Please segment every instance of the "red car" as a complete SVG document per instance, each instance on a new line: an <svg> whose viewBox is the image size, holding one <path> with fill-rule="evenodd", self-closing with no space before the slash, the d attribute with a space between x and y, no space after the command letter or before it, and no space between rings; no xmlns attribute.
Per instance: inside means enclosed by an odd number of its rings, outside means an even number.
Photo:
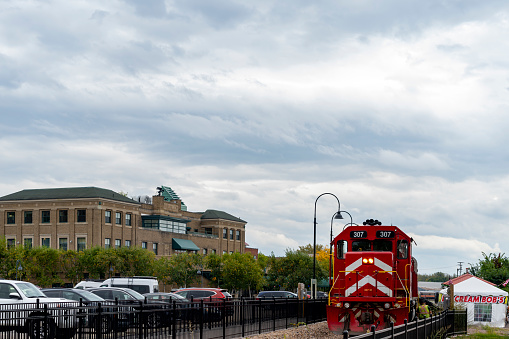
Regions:
<svg viewBox="0 0 509 339"><path fill-rule="evenodd" d="M232 315L234 313L233 304L229 302L224 303L223 300L229 301L232 297L226 289L214 288L183 288L173 292L189 300L196 301L204 300L203 301L210 314L216 314L218 317L222 314L228 315ZM225 307L225 313L222 313L222 308L224 304Z"/></svg>
<svg viewBox="0 0 509 339"><path fill-rule="evenodd" d="M205 300L224 299L228 300L232 298L230 294L226 289L214 288L183 288L174 292L174 293L183 297L189 300L199 300L203 299Z"/></svg>

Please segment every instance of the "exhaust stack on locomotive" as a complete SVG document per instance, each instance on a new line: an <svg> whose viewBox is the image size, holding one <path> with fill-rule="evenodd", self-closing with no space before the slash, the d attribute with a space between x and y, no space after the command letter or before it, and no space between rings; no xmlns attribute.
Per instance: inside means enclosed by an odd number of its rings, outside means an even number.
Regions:
<svg viewBox="0 0 509 339"><path fill-rule="evenodd" d="M384 226L377 220L369 219L360 226L348 226L337 236L333 240L331 244L332 249L329 300L327 308L327 318L329 329L339 335L346 330L351 334L357 334L366 333L373 325L377 329L389 328L391 321L396 325L403 324L405 320L412 321L416 315L416 306L418 297L417 280L417 261L412 256L412 239L396 226Z"/></svg>

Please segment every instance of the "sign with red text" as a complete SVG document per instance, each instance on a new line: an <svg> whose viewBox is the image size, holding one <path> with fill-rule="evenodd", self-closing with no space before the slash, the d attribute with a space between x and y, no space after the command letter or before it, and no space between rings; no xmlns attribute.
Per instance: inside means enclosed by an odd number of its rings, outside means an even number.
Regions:
<svg viewBox="0 0 509 339"><path fill-rule="evenodd" d="M456 302L463 303L476 303L497 304L507 304L508 298L507 296L480 296L470 295L460 296L456 295L454 298L455 303Z"/></svg>

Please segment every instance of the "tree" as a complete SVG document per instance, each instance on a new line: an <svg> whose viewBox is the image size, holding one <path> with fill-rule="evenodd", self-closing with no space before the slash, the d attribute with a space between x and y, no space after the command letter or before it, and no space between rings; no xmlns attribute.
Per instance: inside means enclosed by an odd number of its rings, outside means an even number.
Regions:
<svg viewBox="0 0 509 339"><path fill-rule="evenodd" d="M202 265L202 256L196 253L179 253L174 255L169 258L168 273L169 281L176 284L179 287L186 287L196 281L198 277L197 275L197 271Z"/></svg>
<svg viewBox="0 0 509 339"><path fill-rule="evenodd" d="M153 276L155 269L155 254L152 252L140 247L122 247L114 250L116 257L116 262L115 271L123 276Z"/></svg>
<svg viewBox="0 0 509 339"><path fill-rule="evenodd" d="M73 285L74 285L80 281L84 278L84 273L83 264L82 260L83 252L78 252L73 250L69 250L65 251L61 250L60 253L60 262L65 278L71 281Z"/></svg>
<svg viewBox="0 0 509 339"><path fill-rule="evenodd" d="M509 259L505 255L500 253L497 255L493 253L488 254L488 255L482 252L483 259L479 259L479 262L475 265L469 264L471 265L470 270L471 274L493 283L497 285L500 285L506 281L509 276ZM501 287L501 288L509 292L509 286Z"/></svg>
<svg viewBox="0 0 509 339"><path fill-rule="evenodd" d="M25 251L24 269L29 280L37 284L42 287L48 287L55 283L61 283L61 280L58 275L58 269L60 261L60 254L58 250L45 247L37 247Z"/></svg>
<svg viewBox="0 0 509 339"><path fill-rule="evenodd" d="M89 273L90 278L99 279L103 279L107 277L107 276L111 276L118 262L114 249L111 248L107 249L102 248L98 246L96 246L89 249L84 250L82 256L82 262L84 270Z"/></svg>
<svg viewBox="0 0 509 339"><path fill-rule="evenodd" d="M222 280L222 273L221 269L222 263L222 258L218 255L213 253L208 255L204 258L204 267L210 270L210 277L212 285L218 287L220 283Z"/></svg>
<svg viewBox="0 0 509 339"><path fill-rule="evenodd" d="M313 244L306 244L308 245L298 247L297 251L311 256L314 254L314 248ZM321 244L316 244L316 251L317 253L320 251L327 249L328 247Z"/></svg>
<svg viewBox="0 0 509 339"><path fill-rule="evenodd" d="M293 290L297 289L298 283L303 283L309 287L311 279L313 278L313 258L298 250L294 251L288 249L285 254L285 257L277 258L273 255L270 258L269 269L267 277L270 288L275 289ZM316 278L318 281L327 277L328 273L328 266L326 271L320 265L316 265Z"/></svg>
<svg viewBox="0 0 509 339"><path fill-rule="evenodd" d="M251 254L247 253L243 254L237 252L232 254L224 254L222 257L222 275L223 281L221 287L225 288L231 291L234 290L240 291L245 290L251 291L253 289L258 290L263 285L263 274L261 269Z"/></svg>

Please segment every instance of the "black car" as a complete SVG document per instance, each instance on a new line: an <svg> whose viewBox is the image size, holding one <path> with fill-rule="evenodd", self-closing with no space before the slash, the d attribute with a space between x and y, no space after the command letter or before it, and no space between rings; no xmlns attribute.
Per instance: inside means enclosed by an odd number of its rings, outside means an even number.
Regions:
<svg viewBox="0 0 509 339"><path fill-rule="evenodd" d="M80 303L80 309L82 316L78 315L81 327L85 327L97 329L99 319L98 315L99 310L99 306L101 306L101 313L102 317L100 325L102 329L102 333L108 333L114 330L121 331L126 329L129 324L127 319L112 303L107 301L99 296L86 290L70 288L45 288L40 290L49 297L62 298L73 300ZM83 313L87 313L86 317Z"/></svg>
<svg viewBox="0 0 509 339"><path fill-rule="evenodd" d="M137 314L143 314L142 320L147 327L154 328L164 326L169 324L171 317L171 308L168 303L161 301L147 299L141 294L129 288L111 287L101 287L86 290L108 301L121 305L129 305L133 311L129 313L133 324L136 324L138 319Z"/></svg>

